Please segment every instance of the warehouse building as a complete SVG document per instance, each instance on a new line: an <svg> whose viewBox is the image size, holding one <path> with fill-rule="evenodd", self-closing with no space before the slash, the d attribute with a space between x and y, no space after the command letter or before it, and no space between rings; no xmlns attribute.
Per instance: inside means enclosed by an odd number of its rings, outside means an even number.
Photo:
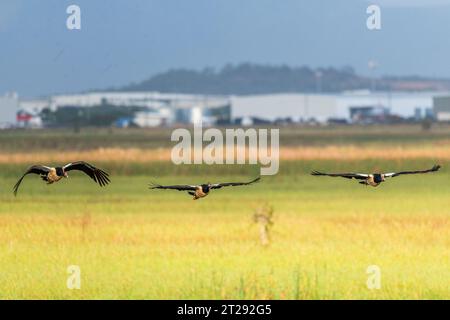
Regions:
<svg viewBox="0 0 450 320"><path fill-rule="evenodd" d="M367 114L373 114L378 117L381 110L384 115L391 115L400 118L412 118L417 120L432 115L433 105L433 98L449 94L445 92L420 92L416 93L394 92L379 92L373 93L369 91L363 90L333 94L280 94L245 96L235 96L231 98L233 118L255 118L273 121L282 118L289 118L295 121L310 121L325 122L331 119L339 119L351 122L360 118L356 115L364 111Z"/></svg>
<svg viewBox="0 0 450 320"><path fill-rule="evenodd" d="M43 100L38 100L24 101L23 105L25 109L41 109L48 108L52 110L67 107L83 107L87 108L105 104L124 107L142 107L148 110L137 113L134 120L130 119L131 122L138 126L147 127L178 124L190 124L201 121L206 124L214 124L229 123L231 120L231 105L228 97L181 94L167 94L155 92L94 92L93 93L66 95L56 95Z"/></svg>
<svg viewBox="0 0 450 320"><path fill-rule="evenodd" d="M29 114L39 114L39 110L47 108L54 110L65 107L88 107L107 105L135 107L143 107L142 112L137 112L134 118L121 119L118 123L122 126L129 124L145 127L191 124L201 121L207 126L233 123L251 125L256 123L291 122L316 122L325 123L329 121L357 123L387 122L393 119L408 119L418 121L424 118L436 118L440 121L450 121L449 101L450 96L448 92L372 92L365 90L334 94L300 94L294 93L239 96L212 96L188 94L170 94L154 92L95 92L83 94L57 95L42 99L18 101L17 95L8 95L0 98L0 121L3 125L15 123L18 110L25 111Z"/></svg>
<svg viewBox="0 0 450 320"><path fill-rule="evenodd" d="M433 100L433 112L435 116L438 121L450 121L450 96L443 96L439 97L435 97Z"/></svg>
<svg viewBox="0 0 450 320"><path fill-rule="evenodd" d="M4 95L0 95L0 128L6 128L14 126L16 123L17 117L17 113L19 110L19 102L17 93L8 93Z"/></svg>
<svg viewBox="0 0 450 320"><path fill-rule="evenodd" d="M334 96L322 95L290 94L273 94L269 95L234 96L231 100L233 110L232 115L234 119L239 118L257 118L269 121L276 121L277 119L290 118L295 121L314 119L321 122L325 122L330 118L338 116L337 104Z"/></svg>

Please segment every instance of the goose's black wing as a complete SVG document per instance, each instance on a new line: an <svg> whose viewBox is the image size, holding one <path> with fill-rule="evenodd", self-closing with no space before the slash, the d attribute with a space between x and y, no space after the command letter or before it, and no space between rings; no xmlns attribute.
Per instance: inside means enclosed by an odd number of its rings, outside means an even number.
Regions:
<svg viewBox="0 0 450 320"><path fill-rule="evenodd" d="M238 182L222 183L212 184L210 188L213 189L219 189L223 187L234 186L240 186L249 185L254 183L260 180L260 177L257 177L257 178L251 181L247 182Z"/></svg>
<svg viewBox="0 0 450 320"><path fill-rule="evenodd" d="M406 171L394 173L387 173L383 176L388 177L395 177L400 175L413 174L422 174L427 173L434 172L438 171L441 167L440 165L435 165L430 169L424 170L410 171Z"/></svg>
<svg viewBox="0 0 450 320"><path fill-rule="evenodd" d="M89 177L101 186L105 186L106 185L110 182L109 175L109 174L102 170L86 162L82 161L79 161L67 164L63 167L64 171L68 171L75 170L81 171L88 175Z"/></svg>
<svg viewBox="0 0 450 320"><path fill-rule="evenodd" d="M51 168L46 166L38 165L34 165L29 168L17 182L14 186L13 189L14 195L16 196L20 185L25 176L32 173L34 174L45 175L49 172Z"/></svg>
<svg viewBox="0 0 450 320"><path fill-rule="evenodd" d="M354 173L324 173L317 171L313 171L311 174L311 175L316 176L324 176L337 177L341 177L349 179L355 179L364 180L368 178L369 176L368 174Z"/></svg>
<svg viewBox="0 0 450 320"><path fill-rule="evenodd" d="M175 185L165 186L153 183L150 184L150 189L169 189L181 191L195 191L198 187L199 186L191 185Z"/></svg>

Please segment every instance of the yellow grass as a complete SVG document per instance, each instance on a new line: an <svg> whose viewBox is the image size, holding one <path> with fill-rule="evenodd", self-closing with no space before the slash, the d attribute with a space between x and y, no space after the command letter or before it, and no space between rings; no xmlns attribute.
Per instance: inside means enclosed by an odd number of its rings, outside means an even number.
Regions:
<svg viewBox="0 0 450 320"><path fill-rule="evenodd" d="M340 161L373 159L388 160L404 160L421 158L423 159L450 160L450 143L440 143L442 144L419 146L367 146L369 147L348 145L340 146L327 146L283 147L280 148L280 160L336 160ZM55 162L64 163L80 159L93 162L122 162L145 163L156 161L171 161L171 149L165 148L150 149L124 148L99 148L93 150L46 152L0 152L0 164L14 163L18 164L49 163Z"/></svg>
<svg viewBox="0 0 450 320"><path fill-rule="evenodd" d="M260 183L247 187L216 190L204 200L194 201L185 193L174 191L149 190L147 185L155 176L159 183L191 183L248 179L247 167L236 175L224 165L218 171L190 167L181 172L170 162L170 148L153 149L114 147L52 152L29 151L18 148L11 152L0 151L0 299L85 299L90 298L123 299L357 299L450 299L450 228L449 191L450 140L441 139L415 144L375 143L333 144L281 147L280 175L262 178ZM112 182L107 188L100 188L81 173L75 173L67 180L48 186L36 177L26 177L17 198L13 197L11 189L24 166L36 163L65 163L76 160L100 162L105 169L123 166L123 170L113 171ZM422 169L437 161L444 167L439 173L395 178L376 188L362 186L351 180L309 176L310 169L325 170ZM261 246L258 226L252 222L252 214L265 202L274 208L274 224L270 231L270 246ZM69 290L66 285L70 264L81 267L81 290ZM381 270L381 289L368 289L366 268L376 264Z"/></svg>
<svg viewBox="0 0 450 320"><path fill-rule="evenodd" d="M218 190L202 201L194 201L184 193L146 190L147 177L122 177L115 177L115 183L104 190L88 183L81 177L73 177L57 186L45 186L39 181L28 181L17 199L6 193L1 193L0 214L0 298L75 299L97 298L196 299L425 299L450 298L449 278L450 274L450 234L447 175L431 175L422 185L411 185L412 179L397 180L376 189L363 187L346 180L323 180L313 177L269 179L248 189L230 189ZM274 224L270 231L270 246L260 245L258 226L252 222L252 213L265 201L274 207ZM81 268L81 290L69 290L66 285L70 264ZM381 271L381 289L369 289L366 284L369 276L366 272L370 265L377 265ZM11 185L14 179L6 179L1 184ZM442 186L433 191L433 185Z"/></svg>

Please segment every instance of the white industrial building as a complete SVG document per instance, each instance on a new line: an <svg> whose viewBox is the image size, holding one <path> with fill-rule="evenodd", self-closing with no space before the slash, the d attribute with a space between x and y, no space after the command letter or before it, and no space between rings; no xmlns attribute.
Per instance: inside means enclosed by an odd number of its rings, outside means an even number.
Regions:
<svg viewBox="0 0 450 320"><path fill-rule="evenodd" d="M118 106L141 107L148 108L148 112L145 111L137 113L133 121L136 125L148 127L154 126L167 125L178 123L194 123L200 121L211 124L231 121L231 107L229 98L221 96L213 96L182 94L168 94L156 92L94 92L90 93L80 94L56 95L43 100L31 100L20 102L23 109L32 110L48 108L52 110L64 107L91 107L106 104Z"/></svg>
<svg viewBox="0 0 450 320"><path fill-rule="evenodd" d="M189 107L193 105L201 105L207 107L214 107L228 103L228 98L224 97L183 94L168 94L156 92L94 92L92 93L65 95L57 95L53 96L48 99L48 104L51 109L64 106L74 106L87 107L104 103L120 106L139 106L157 109L169 106L175 109Z"/></svg>
<svg viewBox="0 0 450 320"><path fill-rule="evenodd" d="M187 124L202 121L205 125L222 124L230 123L233 119L240 119L245 123L252 124L243 120L255 118L270 121L289 118L294 121L311 121L325 122L331 119L343 119L352 122L352 110L366 110L371 108L375 110L385 110L390 114L405 118L414 118L419 119L434 113L438 120L447 119L447 100L442 100L445 106L433 109L433 101L440 101L440 97L450 96L448 92L379 92L373 93L366 90L333 94L298 94L294 93L236 96L213 96L182 94L169 94L154 92L96 92L80 94L57 95L42 99L20 100L16 94L7 94L0 97L0 127L7 127L17 125L17 116L19 111L34 115L44 108L55 110L62 107L90 107L105 104L121 106L133 106L146 107L148 111L137 112L134 119L124 119L140 126L157 126L181 123ZM441 112L438 117L437 111Z"/></svg>
<svg viewBox="0 0 450 320"><path fill-rule="evenodd" d="M4 95L0 95L0 128L6 128L14 126L16 122L17 113L19 109L19 101L17 93L8 93Z"/></svg>
<svg viewBox="0 0 450 320"><path fill-rule="evenodd" d="M449 94L446 92L380 92L372 93L369 91L357 91L340 94L337 98L339 116L350 117L348 112L351 108L365 106L383 107L388 109L391 114L397 115L406 118L418 116L419 111L422 117L433 110L433 98L439 96Z"/></svg>
<svg viewBox="0 0 450 320"><path fill-rule="evenodd" d="M374 93L365 90L361 91L346 92L338 94L274 94L264 95L234 96L231 98L232 106L232 118L242 118L255 117L272 121L282 118L290 118L296 121L313 119L319 122L325 122L330 119L342 119L351 120L350 114L351 109L368 107L377 108L385 108L390 114L397 115L404 118L423 117L431 112L433 107L433 98L448 95L448 92L420 92L416 93L402 92L378 92Z"/></svg>
<svg viewBox="0 0 450 320"><path fill-rule="evenodd" d="M446 121L446 122L450 121L450 95L446 95L448 96L442 96L436 97L434 98L433 107L433 111L438 121Z"/></svg>
<svg viewBox="0 0 450 320"><path fill-rule="evenodd" d="M232 115L233 119L240 118L259 118L264 120L273 121L282 118L290 118L297 121L315 118L318 121L325 122L331 117L337 116L337 105L335 97L330 95L288 94L271 94L268 95L233 96L231 99L232 107Z"/></svg>

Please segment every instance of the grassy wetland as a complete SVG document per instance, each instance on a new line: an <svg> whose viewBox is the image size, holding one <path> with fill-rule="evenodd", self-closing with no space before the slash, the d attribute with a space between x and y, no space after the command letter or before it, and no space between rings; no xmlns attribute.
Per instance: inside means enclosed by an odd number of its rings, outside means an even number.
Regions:
<svg viewBox="0 0 450 320"><path fill-rule="evenodd" d="M150 182L175 184L248 180L259 174L259 167L238 165L211 166L175 165L170 161L170 130L151 130L83 129L79 134L68 131L0 131L0 299L358 299L450 299L450 127L440 126L424 132L419 126L375 127L280 128L280 170L278 175L262 177L261 183L246 187L215 190L207 198L196 201L183 192L147 189ZM102 189L81 173L71 172L70 178L48 187L35 176L26 177L16 198L12 195L12 186L29 165L36 163L55 165L77 160L86 160L111 173L112 184ZM376 188L362 186L353 180L309 176L310 170L373 172L430 168L436 162L444 167L438 173L394 178ZM269 245L261 245L259 227L252 215L263 206L273 207L272 223L268 229ZM71 265L80 266L81 289L67 289L68 269ZM372 265L378 266L381 272L380 289L369 289L367 268Z"/></svg>

